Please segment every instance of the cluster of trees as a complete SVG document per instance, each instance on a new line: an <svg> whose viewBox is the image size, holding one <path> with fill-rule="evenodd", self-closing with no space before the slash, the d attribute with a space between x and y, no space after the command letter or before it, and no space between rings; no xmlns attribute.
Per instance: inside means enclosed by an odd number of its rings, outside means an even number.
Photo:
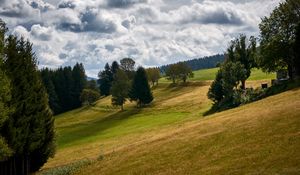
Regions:
<svg viewBox="0 0 300 175"><path fill-rule="evenodd" d="M259 48L260 57L258 61L259 66L268 72L277 71L281 69L287 69L290 79L299 78L300 74L300 61L299 46L300 10L300 0L287 0L284 2L280 3L280 5L273 10L269 17L264 17L261 22L259 26L260 30L260 50Z"/></svg>
<svg viewBox="0 0 300 175"><path fill-rule="evenodd" d="M223 54L216 54L218 55L209 56L201 58L194 59L185 61L182 62L184 63L192 69L193 71L203 69L213 68L218 67L219 64L224 62L225 58L225 55ZM165 73L169 66L173 65L171 64L169 65L165 65L160 67L161 72Z"/></svg>
<svg viewBox="0 0 300 175"><path fill-rule="evenodd" d="M49 157L54 155L55 150L54 133L54 119L51 111L48 105L48 97L37 67L37 62L32 50L32 45L30 42L12 35L4 37L7 30L4 22L0 19L0 108L0 174L13 174L11 175L28 174L37 171L46 162Z"/></svg>
<svg viewBox="0 0 300 175"><path fill-rule="evenodd" d="M49 98L49 103L50 107L55 114L63 113L63 112L77 108L81 106L82 102L81 94L83 90L87 85L87 82L84 68L82 64L77 63L73 68L69 66L62 68L63 67L53 70L46 68L41 70L40 72L42 79L47 91Z"/></svg>
<svg viewBox="0 0 300 175"><path fill-rule="evenodd" d="M177 82L175 81L181 80L185 83L186 82L188 78L192 78L194 75L192 69L186 64L182 62L178 62L180 63L173 64L167 67L165 74L167 77L167 79L172 80L173 84Z"/></svg>
<svg viewBox="0 0 300 175"><path fill-rule="evenodd" d="M153 99L152 93L148 81L148 77L151 77L151 82L157 82L160 76L159 73L157 75L157 69L149 69L149 76L146 71L143 67L139 67L135 72L135 61L130 58L125 58L120 61L120 65L118 62L114 61L111 66L107 63L105 66L103 71L100 71L98 75L99 79L98 79L100 94L104 96L112 95L112 104L116 106L121 106L121 110L123 110L123 106L127 99L131 101L136 101L138 107L142 107L143 105L151 103Z"/></svg>
<svg viewBox="0 0 300 175"><path fill-rule="evenodd" d="M216 76L216 78L209 89L208 96L214 103L214 107L218 109L234 107L240 105L243 101L242 97L248 96L247 92L252 92L246 90L245 82L249 77L251 73L251 69L257 67L269 72L278 71L284 69L288 69L289 78L293 80L300 77L300 6L300 1L296 0L287 0L281 4L272 12L270 16L263 19L259 26L261 35L260 36L260 46L257 48L257 39L253 37L248 38L244 35L242 35L237 39L231 42L226 54L226 60L221 66ZM254 94L258 96L262 94Z"/></svg>

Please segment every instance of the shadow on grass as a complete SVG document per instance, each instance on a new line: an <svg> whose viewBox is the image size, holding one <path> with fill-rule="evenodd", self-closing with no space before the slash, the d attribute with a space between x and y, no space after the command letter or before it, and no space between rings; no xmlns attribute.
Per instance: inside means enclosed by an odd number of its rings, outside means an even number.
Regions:
<svg viewBox="0 0 300 175"><path fill-rule="evenodd" d="M102 132L110 128L119 126L120 125L127 120L132 116L138 114L142 110L138 108L134 108L129 110L116 112L112 114L110 114L105 117L97 120L86 122L87 123L76 124L69 126L63 128L64 132L64 134L59 137L58 138L58 146L59 146L63 147L71 144L78 141L83 140Z"/></svg>

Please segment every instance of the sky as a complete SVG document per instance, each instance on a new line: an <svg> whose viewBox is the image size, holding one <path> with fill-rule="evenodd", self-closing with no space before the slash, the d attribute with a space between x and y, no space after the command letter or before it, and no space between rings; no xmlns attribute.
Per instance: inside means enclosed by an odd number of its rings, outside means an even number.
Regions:
<svg viewBox="0 0 300 175"><path fill-rule="evenodd" d="M98 73L107 63L127 57L133 58L137 64L145 67L158 66L184 60L217 54L225 52L229 42L240 34L259 36L259 30L258 26L262 17L267 16L279 4L280 0L0 0L0 18L7 23L10 33L27 38L33 43L35 53L38 59L38 64L40 68L44 67L55 68L62 66L73 66L77 61L84 64L87 76L96 77Z"/></svg>

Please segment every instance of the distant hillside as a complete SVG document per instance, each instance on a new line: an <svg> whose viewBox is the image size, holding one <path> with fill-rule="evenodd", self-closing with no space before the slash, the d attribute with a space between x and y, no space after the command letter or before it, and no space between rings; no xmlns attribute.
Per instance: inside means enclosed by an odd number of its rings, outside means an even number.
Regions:
<svg viewBox="0 0 300 175"><path fill-rule="evenodd" d="M180 61L184 63L185 63L190 67L191 67L193 71L202 69L215 68L218 63L222 63L225 59L225 55L223 54L216 54L218 55L209 56L201 58L194 59L185 61ZM173 64L168 64L170 65L165 65L160 67L161 72L165 72L168 67L169 66Z"/></svg>

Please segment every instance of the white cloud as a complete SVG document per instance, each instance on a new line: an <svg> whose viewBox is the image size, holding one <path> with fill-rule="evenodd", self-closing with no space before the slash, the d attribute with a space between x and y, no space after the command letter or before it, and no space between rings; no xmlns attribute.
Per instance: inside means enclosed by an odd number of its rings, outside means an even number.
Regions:
<svg viewBox="0 0 300 175"><path fill-rule="evenodd" d="M35 51L41 67L57 67L63 65L71 65L81 61L85 66L88 75L96 77L99 70L103 68L105 63L125 57L133 57L139 65L150 66L155 66L175 62L179 60L194 57L200 57L224 52L230 40L240 33L244 33L248 35L258 35L258 26L261 17L267 15L281 0L249 0L243 1L231 0L227 1L223 0L128 0L60 0L16 0L1 0L0 17L4 19L13 33L28 38L33 42Z"/></svg>

